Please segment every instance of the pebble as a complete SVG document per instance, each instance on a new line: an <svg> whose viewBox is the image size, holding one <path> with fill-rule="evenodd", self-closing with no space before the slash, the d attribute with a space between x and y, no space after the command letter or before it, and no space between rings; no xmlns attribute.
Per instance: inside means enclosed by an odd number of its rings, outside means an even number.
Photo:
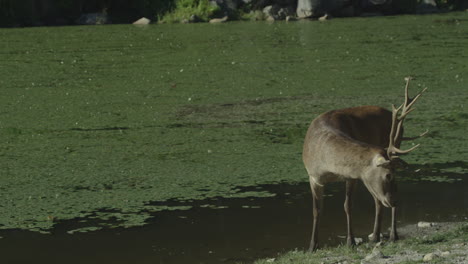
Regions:
<svg viewBox="0 0 468 264"><path fill-rule="evenodd" d="M384 257L383 253L378 249L376 248L374 248L371 254L367 255L364 259L364 262L361 263L365 263L372 260L379 259Z"/></svg>
<svg viewBox="0 0 468 264"><path fill-rule="evenodd" d="M363 242L363 238L355 238L355 241L356 245L361 245Z"/></svg>
<svg viewBox="0 0 468 264"><path fill-rule="evenodd" d="M420 221L422 222L418 222L417 226L419 227L417 228L428 228L436 225L434 223L426 222Z"/></svg>
<svg viewBox="0 0 468 264"><path fill-rule="evenodd" d="M439 257L435 254L433 253L429 253L425 255L424 254L423 261L431 261L437 257Z"/></svg>

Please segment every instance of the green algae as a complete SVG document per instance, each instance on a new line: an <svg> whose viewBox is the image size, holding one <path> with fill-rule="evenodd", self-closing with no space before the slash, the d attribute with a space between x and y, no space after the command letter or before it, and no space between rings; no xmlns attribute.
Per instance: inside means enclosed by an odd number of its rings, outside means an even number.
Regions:
<svg viewBox="0 0 468 264"><path fill-rule="evenodd" d="M144 225L153 212L170 208L150 204L175 199L183 201L220 197L262 197L275 195L265 190L243 192L243 187L284 182L294 183L308 181L301 160L302 141L310 121L321 112L340 107L371 104L387 107L402 102L404 76L413 75L412 92L427 86L429 90L418 103L417 109L407 120L406 135L415 135L428 129L428 136L417 141L423 145L405 158L410 163L424 167L433 165L439 169L416 178L423 180L425 176L466 177L467 146L465 133L468 123L466 108L468 23L466 12L441 15L338 19L320 23L302 21L295 23L230 23L219 25L157 25L141 28L126 25L11 29L0 29L0 162L0 229L16 228L47 232L58 222L79 217L114 218L121 227ZM459 23L439 23L456 19ZM453 176L452 168L460 168Z"/></svg>

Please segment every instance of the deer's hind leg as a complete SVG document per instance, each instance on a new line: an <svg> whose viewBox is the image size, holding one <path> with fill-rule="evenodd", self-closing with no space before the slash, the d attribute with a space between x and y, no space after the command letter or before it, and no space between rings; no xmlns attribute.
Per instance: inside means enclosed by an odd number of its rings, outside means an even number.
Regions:
<svg viewBox="0 0 468 264"><path fill-rule="evenodd" d="M310 244L309 251L315 251L318 247L318 227L320 215L322 209L323 203L323 186L315 183L314 182L311 177L311 184L310 182L312 192L313 202L313 218L312 235Z"/></svg>

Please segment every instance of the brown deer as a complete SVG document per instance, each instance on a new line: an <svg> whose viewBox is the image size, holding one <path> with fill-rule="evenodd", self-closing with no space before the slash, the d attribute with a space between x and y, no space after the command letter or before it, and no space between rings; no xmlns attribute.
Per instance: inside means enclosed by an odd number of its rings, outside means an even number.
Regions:
<svg viewBox="0 0 468 264"><path fill-rule="evenodd" d="M323 203L323 191L325 183L346 180L346 193L344 207L347 220L347 244L352 247L355 243L351 222L352 222L351 212L352 202L351 197L357 181L361 180L374 198L375 204L375 219L371 242L380 242L381 218L382 206L391 207L392 213L390 240L394 241L398 239L396 227L396 183L393 175L396 165L403 162L399 160L398 155L407 153L415 149L419 144L407 150L398 149L402 140L416 139L424 135L425 133L413 138L402 138L403 132L402 124L407 115L413 110L413 106L416 101L426 89L423 90L412 99L408 95L408 89L410 78L406 78L405 101L400 107L396 108L392 104L392 112L377 106L361 106L330 111L322 114L313 120L307 132L303 148L303 161L309 176L313 199L313 221L312 236L309 250L314 251L318 246L318 225Z"/></svg>

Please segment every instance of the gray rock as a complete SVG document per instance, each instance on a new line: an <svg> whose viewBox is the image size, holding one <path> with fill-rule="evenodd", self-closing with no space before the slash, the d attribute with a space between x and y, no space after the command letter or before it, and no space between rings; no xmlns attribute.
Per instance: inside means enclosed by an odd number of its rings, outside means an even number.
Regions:
<svg viewBox="0 0 468 264"><path fill-rule="evenodd" d="M434 253L429 253L425 255L424 254L423 261L428 262L426 261L431 261L438 257L439 256Z"/></svg>
<svg viewBox="0 0 468 264"><path fill-rule="evenodd" d="M318 18L319 21L325 21L331 19L331 16L329 14L325 14L325 15Z"/></svg>
<svg viewBox="0 0 468 264"><path fill-rule="evenodd" d="M147 17L143 17L139 19L132 23L132 24L137 25L147 25L151 23L151 20L146 18Z"/></svg>
<svg viewBox="0 0 468 264"><path fill-rule="evenodd" d="M361 263L372 263L379 259L381 259L385 257L381 251L377 248L374 248L371 254L367 255Z"/></svg>
<svg viewBox="0 0 468 264"><path fill-rule="evenodd" d="M297 5L296 13L299 18L305 18L310 17L314 15L314 9L313 0L298 0Z"/></svg>
<svg viewBox="0 0 468 264"><path fill-rule="evenodd" d="M228 21L228 16L224 16L223 18L214 18L210 20L209 19L209 23L223 23L227 21Z"/></svg>
<svg viewBox="0 0 468 264"><path fill-rule="evenodd" d="M279 5L274 5L266 6L263 10L264 15L268 18L271 17L275 20L285 20L288 16L290 17L294 16L294 8L290 6L286 7L282 7Z"/></svg>
<svg viewBox="0 0 468 264"><path fill-rule="evenodd" d="M436 3L435 0L422 0L420 4L417 6L416 11L417 13L421 14L425 14L436 13L439 11Z"/></svg>
<svg viewBox="0 0 468 264"><path fill-rule="evenodd" d="M355 241L356 245L361 245L363 242L363 238L355 238Z"/></svg>
<svg viewBox="0 0 468 264"><path fill-rule="evenodd" d="M420 222L419 221L417 225L418 227L419 228L428 228L436 225L433 224L433 223L421 221Z"/></svg>

